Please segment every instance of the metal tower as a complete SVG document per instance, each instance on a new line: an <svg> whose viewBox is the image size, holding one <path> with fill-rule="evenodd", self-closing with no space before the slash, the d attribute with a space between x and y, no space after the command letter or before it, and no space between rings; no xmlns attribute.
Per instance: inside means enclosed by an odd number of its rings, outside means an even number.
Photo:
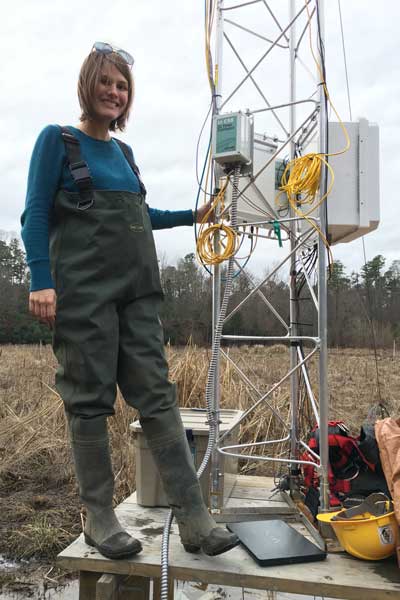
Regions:
<svg viewBox="0 0 400 600"><path fill-rule="evenodd" d="M324 0L289 0L288 4L279 1L253 0L241 2L219 0L216 7L214 35L215 53L215 114L221 114L240 110L254 116L254 129L262 143L272 148L264 165L255 172L247 184L240 188L239 197L252 188L262 195L256 180L279 157L294 158L311 143L318 144L320 153L327 153L327 103L321 78L324 68ZM284 376L267 390L258 389L251 379L226 351L220 348L219 357L229 361L256 401L244 415L243 420L259 405L264 405L285 428L286 423L268 399L286 381L290 381L291 422L284 436L278 440L266 440L255 445L286 443L290 452L290 458L271 458L247 453L248 445L224 447L225 434L218 439L218 449L213 452L211 470L211 508L216 510L221 454L287 463L290 486L294 490L301 462L300 451L308 448L299 431L298 422L299 376L303 379L312 411L320 429L320 456L309 450L315 459L320 478L320 503L322 511L328 508L328 426L329 404L327 380L327 309L326 248L323 240L316 232L313 223L324 233L326 228L325 203L306 220L291 208L284 217L270 199L264 197L265 219L258 232L260 243L270 244L271 233L278 227L285 234L284 255L277 266L259 283L254 283L243 267L235 260L236 268L246 276L252 289L245 299L224 316L225 324L257 293L267 310L272 311L284 330L280 336L227 335L222 331L221 339L232 343L245 341L286 343L290 357L290 368ZM279 270L288 266L290 275L290 317L288 323L265 293L264 286ZM310 336L299 335L298 300L296 293L296 276L300 273L305 279L318 321L317 330ZM316 272L318 277L318 290L317 294L304 264L304 253L312 239L317 246ZM213 267L213 329L215 333L221 305L221 269L219 265ZM318 353L319 389L317 395L313 392L307 370L308 362ZM218 435L219 405L219 360L213 382L215 427ZM320 185L321 197L327 189L327 172L323 167Z"/></svg>

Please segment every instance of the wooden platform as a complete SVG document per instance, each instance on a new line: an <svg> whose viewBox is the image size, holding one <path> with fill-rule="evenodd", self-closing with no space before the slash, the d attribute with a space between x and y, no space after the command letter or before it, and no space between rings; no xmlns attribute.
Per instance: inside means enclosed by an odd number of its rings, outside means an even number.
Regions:
<svg viewBox="0 0 400 600"><path fill-rule="evenodd" d="M268 567L260 567L243 548L238 547L223 555L211 558L201 554L187 554L180 543L177 527L173 525L170 540L170 579L181 580L264 590L270 590L301 594L324 596L346 600L382 600L400 598L400 572L395 558L377 562L368 562L355 559L343 552L329 554L326 560L320 562ZM134 494L117 507L117 514L123 526L143 543L143 552L128 560L113 561L105 558L84 543L82 535L58 556L58 565L66 569L80 571L80 600L126 600L130 598L149 597L149 579L154 581L154 596L158 597L160 572L160 552L163 526L167 509L140 507L136 503ZM272 479L240 476L227 506L224 522L237 520L238 509L246 514L240 520L260 518L260 511L285 514L289 520L293 511L278 495L271 498ZM307 530L303 525L295 524L296 528L309 537Z"/></svg>

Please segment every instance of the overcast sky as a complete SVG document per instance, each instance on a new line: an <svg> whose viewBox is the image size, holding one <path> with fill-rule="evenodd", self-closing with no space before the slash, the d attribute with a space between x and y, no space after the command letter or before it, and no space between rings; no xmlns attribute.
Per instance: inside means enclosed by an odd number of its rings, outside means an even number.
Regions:
<svg viewBox="0 0 400 600"><path fill-rule="evenodd" d="M204 3L198 0L134 0L92 1L62 0L17 1L8 4L0 25L0 50L3 57L0 126L1 139L0 162L2 188L0 230L19 232L19 218L24 206L28 166L34 142L42 128L50 123L77 124L79 113L76 91L76 82L81 63L95 40L112 41L135 56L134 72L136 93L132 115L127 130L121 137L132 146L148 190L148 202L152 207L170 209L193 208L196 199L195 153L198 134L209 104L209 92L204 63ZM394 0L386 0L378 6L361 0L342 1L342 11L348 62L353 119L364 117L379 124L381 143L381 224L378 230L365 237L368 260L380 252L387 257L387 263L400 257L398 226L399 204L396 175L400 172L399 117L400 78L398 30L400 4ZM337 1L330 0L326 13L327 80L332 98L343 119L349 120ZM188 227L156 233L157 250L171 263L194 249L193 231ZM288 70L278 60L272 64L273 79L260 70L259 82L272 104L287 98ZM263 3L246 13L231 10L229 17L255 28L261 35L276 35L277 29ZM335 246L334 257L343 261L349 270L360 267L363 261L361 240ZM240 80L242 71L232 54L225 50L223 96L231 87L231 82ZM267 47L265 42L251 42L243 31L243 38L236 37L238 47L248 52L247 63L250 67ZM257 273L277 258L276 245L269 242L250 267ZM248 95L245 105L230 103L229 110L261 106L253 87L254 102ZM282 0L270 0L269 5L285 21L282 11L286 3ZM238 4L238 0L226 1L225 6ZM299 82L308 77L304 70ZM270 134L280 133L276 128Z"/></svg>

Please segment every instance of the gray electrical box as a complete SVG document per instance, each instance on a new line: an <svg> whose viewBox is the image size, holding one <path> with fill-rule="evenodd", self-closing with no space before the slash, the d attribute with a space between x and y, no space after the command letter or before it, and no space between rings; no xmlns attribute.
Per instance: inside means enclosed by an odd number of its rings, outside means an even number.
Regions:
<svg viewBox="0 0 400 600"><path fill-rule="evenodd" d="M139 421L136 421L129 426L135 437L136 461L136 490L137 504L145 506L169 506L163 489L161 481ZM180 410L196 469L200 467L207 447L209 430L206 410L182 408ZM224 503L229 497L236 481L238 470L238 459L230 456L220 455L220 465L221 475L219 479L220 487L218 496L220 504L217 508L222 508ZM220 412L220 432L223 433L237 424L244 411L223 409ZM210 463L200 481L205 502L209 505L209 495ZM224 439L224 445L234 445L238 443L238 426Z"/></svg>
<svg viewBox="0 0 400 600"><path fill-rule="evenodd" d="M328 235L331 244L348 242L376 229L379 225L380 215L379 164L379 127L365 119L361 119L357 122L344 123L350 138L350 147L347 152L333 156L329 156L328 161L334 172L334 185L327 199ZM286 193L278 193L285 164L279 157L274 157L277 147L256 134L254 140L253 173L241 175L238 187L240 192L237 206L238 224L255 223L269 230L274 226L270 223L261 223L269 219L268 215L285 217L290 213ZM338 122L330 122L328 130L329 153L334 153L343 149L346 142L342 127ZM229 184L225 193L226 204L231 202L232 186ZM318 152L317 144L313 142L303 153ZM302 231L309 230L310 224L306 221L302 221L300 227ZM302 209L306 214L312 209L312 205L304 205ZM315 232L308 242L312 245L319 234ZM318 210L310 213L310 217L318 217Z"/></svg>
<svg viewBox="0 0 400 600"><path fill-rule="evenodd" d="M239 164L250 165L252 161L253 127L253 117L244 113L239 112L217 115L213 117L212 140L212 151L213 159L218 163L222 165L231 164Z"/></svg>
<svg viewBox="0 0 400 600"><path fill-rule="evenodd" d="M379 158L379 127L375 124L369 123L367 119L361 119L357 122L344 123L350 138L351 147L346 153L329 157L329 162L334 172L334 184L332 190L327 199L328 215L328 232L331 244L348 242L376 229L379 225L380 215ZM341 125L336 122L329 122L329 153L336 152L342 149L345 144L344 135Z"/></svg>
<svg viewBox="0 0 400 600"><path fill-rule="evenodd" d="M281 184L281 180L286 164L282 159L274 158L277 148L277 143L261 134L255 134L253 150L253 165L252 172L241 176L238 184L239 194L237 205L237 219L239 224L256 223L261 227L270 229L274 226L265 222L278 217L280 213L287 214L288 208L288 202L285 194L279 194L279 188ZM230 204L232 196L232 185L228 184L225 194L225 203ZM268 162L268 166L264 168Z"/></svg>

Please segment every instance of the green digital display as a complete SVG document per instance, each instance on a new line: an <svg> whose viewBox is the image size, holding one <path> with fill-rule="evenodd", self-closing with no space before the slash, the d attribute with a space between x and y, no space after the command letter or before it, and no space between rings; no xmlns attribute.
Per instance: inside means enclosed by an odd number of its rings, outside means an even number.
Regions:
<svg viewBox="0 0 400 600"><path fill-rule="evenodd" d="M237 116L231 116L218 119L217 124L216 149L217 154L235 151L237 150L236 146L237 134Z"/></svg>

